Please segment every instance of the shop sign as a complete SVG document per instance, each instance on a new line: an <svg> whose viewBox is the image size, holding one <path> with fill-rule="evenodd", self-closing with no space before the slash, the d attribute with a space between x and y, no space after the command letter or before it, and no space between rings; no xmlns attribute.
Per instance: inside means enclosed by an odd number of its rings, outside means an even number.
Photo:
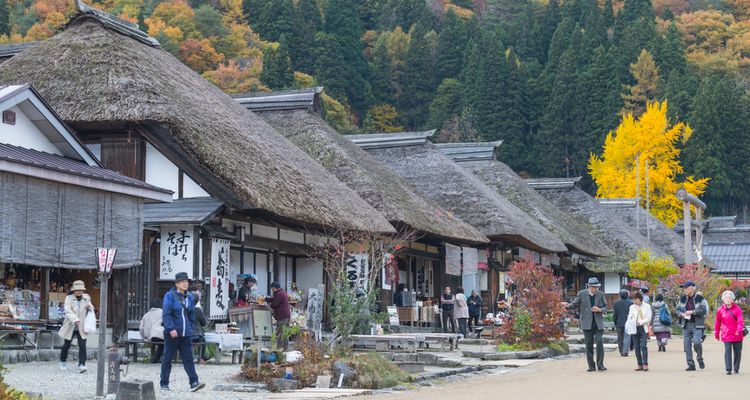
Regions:
<svg viewBox="0 0 750 400"><path fill-rule="evenodd" d="M224 319L227 315L229 303L229 289L230 275L229 271L230 259L230 240L220 239L213 238L211 246L211 286L209 304L209 314L211 319Z"/></svg>
<svg viewBox="0 0 750 400"><path fill-rule="evenodd" d="M161 225L160 255L160 279L165 280L173 280L176 274L180 272L184 272L193 277L194 253L194 248L193 227L189 225Z"/></svg>
<svg viewBox="0 0 750 400"><path fill-rule="evenodd" d="M361 288L366 291L368 289L369 273L369 253L356 253L352 254L349 254L346 263L346 271L347 281L349 282L350 288Z"/></svg>
<svg viewBox="0 0 750 400"><path fill-rule="evenodd" d="M97 259L98 271L101 273L110 273L112 269L117 250L116 248L106 249L108 248L97 248Z"/></svg>
<svg viewBox="0 0 750 400"><path fill-rule="evenodd" d="M461 247L456 246L446 243L445 247L446 249L446 274L457 276L461 276Z"/></svg>

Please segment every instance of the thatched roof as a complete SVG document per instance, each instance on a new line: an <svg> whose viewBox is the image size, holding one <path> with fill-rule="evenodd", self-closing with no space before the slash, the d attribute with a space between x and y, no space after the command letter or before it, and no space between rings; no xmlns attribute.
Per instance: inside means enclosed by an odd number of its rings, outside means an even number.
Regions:
<svg viewBox="0 0 750 400"><path fill-rule="evenodd" d="M351 140L366 147L375 158L392 169L415 187L421 193L435 201L441 206L477 228L493 241L508 242L545 253L555 253L568 251L562 241L494 190L486 186L473 174L459 166L441 153L439 149L427 141L429 133L413 133L348 136Z"/></svg>
<svg viewBox="0 0 750 400"><path fill-rule="evenodd" d="M685 259L684 252L684 242L683 237L656 218L643 208L639 208L638 211L639 218L638 229L642 236L646 236L655 245L671 256L680 265L684 264ZM623 220L628 223L631 227L636 228L636 206L635 199L597 199L603 206L611 210Z"/></svg>
<svg viewBox="0 0 750 400"><path fill-rule="evenodd" d="M597 256L605 256L612 255L612 251L593 234L590 226L572 214L563 212L548 201L533 189L507 165L495 160L494 149L500 144L496 142L487 143L471 143L441 144L436 146L455 162L475 175L485 184L495 190L512 203L560 238L570 250L584 255Z"/></svg>
<svg viewBox="0 0 750 400"><path fill-rule="evenodd" d="M438 205L416 193L409 184L391 170L377 161L363 150L339 134L318 115L302 109L277 111L266 111L258 114L340 180L345 183L380 212L395 226L405 225L435 239L464 243L485 243L489 241L484 235L475 228L443 210Z"/></svg>
<svg viewBox="0 0 750 400"><path fill-rule="evenodd" d="M593 233L613 251L615 255L598 260L594 267L587 267L595 272L627 272L629 268L628 261L634 259L639 249L648 249L652 255L659 257L668 256L665 252L650 242L624 221L617 216L614 211L607 209L600 204L591 196L575 185L581 178L572 178L548 179L528 179L527 184L536 189L544 197L564 212L575 214L588 223Z"/></svg>
<svg viewBox="0 0 750 400"><path fill-rule="evenodd" d="M66 121L75 128L102 129L107 127L136 129L144 134L149 141L210 193L224 202L228 207L289 224L384 232L393 232L393 228L383 216L260 118L248 111L167 52L138 35L127 33L134 28L106 21L97 14L85 12L74 17L63 32L19 54L0 66L0 83L31 82Z"/></svg>

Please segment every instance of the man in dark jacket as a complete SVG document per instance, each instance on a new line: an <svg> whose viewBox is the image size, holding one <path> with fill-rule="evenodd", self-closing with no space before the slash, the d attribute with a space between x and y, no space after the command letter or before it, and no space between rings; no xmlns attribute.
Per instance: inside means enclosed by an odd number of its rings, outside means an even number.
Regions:
<svg viewBox="0 0 750 400"><path fill-rule="evenodd" d="M189 279L187 273L181 272L175 275L175 287L166 293L163 300L162 315L164 330L165 347L161 365L160 386L162 390L169 390L169 383L171 371L171 362L175 352L179 351L183 366L189 378L190 390L194 392L205 387L205 383L200 383L194 365L192 346L193 324L195 320L195 299L187 291L189 284Z"/></svg>
<svg viewBox="0 0 750 400"><path fill-rule="evenodd" d="M281 288L278 282L275 281L271 283L271 289L273 293L272 297L267 298L270 306L273 311L273 316L276 321L277 326L276 329L277 347L286 351L288 340L282 336L284 336L284 328L289 326L291 312L287 293Z"/></svg>
<svg viewBox="0 0 750 400"><path fill-rule="evenodd" d="M617 333L618 350L623 357L628 356L630 345L629 335L625 335L625 324L627 320L629 312L629 307L634 303L628 298L630 293L626 290L621 290L620 295L621 299L615 302L613 307L614 311L613 318Z"/></svg>
<svg viewBox="0 0 750 400"><path fill-rule="evenodd" d="M472 332L474 328L478 325L481 318L481 314L483 303L482 299L479 295L476 289L473 289L471 295L467 300L469 311L469 327Z"/></svg>
<svg viewBox="0 0 750 400"><path fill-rule="evenodd" d="M693 348L694 348L700 369L705 369L705 364L703 358L702 340L705 327L705 318L708 313L708 303L701 295L696 293L695 284L691 281L687 281L682 286L685 294L681 297L676 309L681 319L681 325L683 329L684 351L686 355L687 367L686 371L695 371L696 369L693 357Z"/></svg>
<svg viewBox="0 0 750 400"><path fill-rule="evenodd" d="M570 310L578 309L580 315L579 320L580 326L584 333L588 366L588 371L590 372L598 370L603 372L607 370L603 363L604 359L604 350L602 338L604 329L603 316L607 311L607 305L605 296L599 290L601 284L595 276L588 280L588 288L579 292L574 300L569 304L563 304ZM594 361L594 345L596 345L596 364Z"/></svg>
<svg viewBox="0 0 750 400"><path fill-rule="evenodd" d="M440 298L440 302L442 311L442 320L443 332L447 334L448 324L449 322L451 326L451 333L455 333L456 329L455 330L454 305L454 297L451 292L451 288L446 285L444 293Z"/></svg>

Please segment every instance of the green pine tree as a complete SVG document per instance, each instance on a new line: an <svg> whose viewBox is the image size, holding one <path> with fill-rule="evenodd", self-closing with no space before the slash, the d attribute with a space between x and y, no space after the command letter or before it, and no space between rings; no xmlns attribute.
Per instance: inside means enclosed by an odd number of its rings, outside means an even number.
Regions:
<svg viewBox="0 0 750 400"><path fill-rule="evenodd" d="M280 42L277 49L270 48L264 52L264 56L263 69L260 76L261 82L273 90L280 90L292 87L294 80L294 73L292 68L288 45L285 35L281 35Z"/></svg>
<svg viewBox="0 0 750 400"><path fill-rule="evenodd" d="M603 10L603 19L602 21L605 28L609 29L614 27L614 20L615 22L612 0L605 0Z"/></svg>
<svg viewBox="0 0 750 400"><path fill-rule="evenodd" d="M551 43L555 32L561 19L558 0L549 0L548 6L546 7L541 31L542 49L542 63L546 62Z"/></svg>
<svg viewBox="0 0 750 400"><path fill-rule="evenodd" d="M446 78L457 78L460 72L463 59L463 53L466 42L465 30L461 21L451 9L446 14L442 30L438 35L437 50L437 68L436 72L438 81L441 81Z"/></svg>
<svg viewBox="0 0 750 400"><path fill-rule="evenodd" d="M417 23L411 31L411 39L404 63L404 69L401 77L402 81L400 85L403 89L403 93L399 100L399 108L402 114L403 125L410 129L419 129L425 124L428 114L428 106L432 98L437 85L434 72L436 67L435 59L437 40L437 34L433 31L426 31L421 24Z"/></svg>
<svg viewBox="0 0 750 400"><path fill-rule="evenodd" d="M221 13L209 4L204 4L196 9L194 19L196 28L204 38L221 38L228 34L228 29L224 26Z"/></svg>
<svg viewBox="0 0 750 400"><path fill-rule="evenodd" d="M448 119L459 115L461 111L461 94L462 90L461 85L457 79L447 78L441 82L437 89L434 97L428 108L429 112L426 127L430 129L442 129L445 123Z"/></svg>

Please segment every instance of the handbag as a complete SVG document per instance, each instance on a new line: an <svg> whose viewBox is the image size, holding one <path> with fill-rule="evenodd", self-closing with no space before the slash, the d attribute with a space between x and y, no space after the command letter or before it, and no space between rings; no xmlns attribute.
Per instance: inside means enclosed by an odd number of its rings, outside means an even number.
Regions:
<svg viewBox="0 0 750 400"><path fill-rule="evenodd" d="M83 331L87 334L93 334L97 333L97 326L95 313L92 311L88 311L85 318L84 323Z"/></svg>
<svg viewBox="0 0 750 400"><path fill-rule="evenodd" d="M637 325L636 318L630 318L626 321L625 326L625 330L626 334L631 335L635 335L637 332Z"/></svg>
<svg viewBox="0 0 750 400"><path fill-rule="evenodd" d="M748 335L749 332L747 327L743 326L743 332L742 330L743 336L743 337ZM734 321L738 321L738 319L731 311L727 310L727 312L736 320Z"/></svg>

